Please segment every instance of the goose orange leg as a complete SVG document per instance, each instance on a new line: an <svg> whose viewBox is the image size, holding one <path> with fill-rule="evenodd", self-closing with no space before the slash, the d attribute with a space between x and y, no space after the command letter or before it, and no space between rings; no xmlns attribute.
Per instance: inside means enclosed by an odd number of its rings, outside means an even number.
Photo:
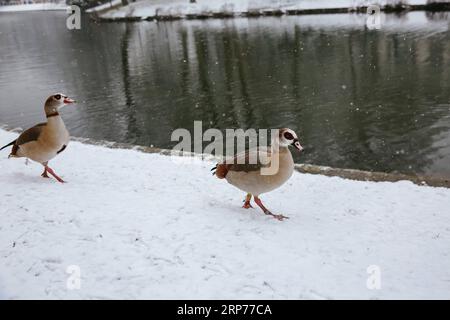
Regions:
<svg viewBox="0 0 450 320"><path fill-rule="evenodd" d="M260 197L254 196L255 201L257 205L261 208L266 215L269 215L278 220L281 221L285 219L289 219L290 218L283 215L278 215L274 214L265 207L259 198Z"/></svg>
<svg viewBox="0 0 450 320"><path fill-rule="evenodd" d="M47 167L44 167L44 171L41 176L44 178L51 178L48 176Z"/></svg>
<svg viewBox="0 0 450 320"><path fill-rule="evenodd" d="M58 176L48 165L49 164L44 164L44 173L41 175L46 178L48 178L49 177L47 173L48 173L54 177L57 181L61 183L65 183L65 181Z"/></svg>
<svg viewBox="0 0 450 320"><path fill-rule="evenodd" d="M250 202L251 198L252 198L252 194L248 193L245 200L244 201L243 209L244 208L246 209L253 208Z"/></svg>

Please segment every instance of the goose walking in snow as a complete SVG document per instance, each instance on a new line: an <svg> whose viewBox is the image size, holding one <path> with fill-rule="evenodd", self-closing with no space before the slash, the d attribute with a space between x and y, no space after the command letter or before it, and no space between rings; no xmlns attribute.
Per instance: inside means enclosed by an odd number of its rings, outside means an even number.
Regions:
<svg viewBox="0 0 450 320"><path fill-rule="evenodd" d="M278 136L274 137L270 148L264 147L260 147L248 150L242 153L235 155L231 160L227 160L213 168L213 173L220 179L225 179L231 184L243 191L247 193L243 207L247 209L252 207L250 202L253 195L256 204L262 209L265 214L270 215L279 220L282 220L289 217L274 214L264 206L259 197L261 194L269 192L283 185L291 176L294 170L294 162L290 150L287 148L292 145L301 152L303 148L300 144L296 134L292 129L284 128L279 130ZM255 164L250 163L249 159L257 159ZM272 173L270 168L275 168Z"/></svg>
<svg viewBox="0 0 450 320"><path fill-rule="evenodd" d="M40 163L45 167L41 177L49 178L48 174L52 175L56 180L62 183L64 182L48 165L49 161L65 150L69 142L69 134L58 111L64 106L76 102L63 94L58 93L51 96L47 99L44 106L44 110L47 118L47 122L38 124L25 131L15 140L0 149L1 151L7 147L12 146L12 150L9 157L24 157Z"/></svg>

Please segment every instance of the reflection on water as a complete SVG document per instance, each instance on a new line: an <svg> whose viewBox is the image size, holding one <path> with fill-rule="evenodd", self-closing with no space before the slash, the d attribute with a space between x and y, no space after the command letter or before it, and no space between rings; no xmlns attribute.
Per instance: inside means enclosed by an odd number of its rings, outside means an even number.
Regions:
<svg viewBox="0 0 450 320"><path fill-rule="evenodd" d="M97 24L85 19L81 31L70 31L65 28L65 14L58 12L0 15L0 123L25 127L43 119L42 104L48 93L61 91L76 98L81 103L64 111L67 125L73 135L168 148L176 144L170 141L171 131L182 126L192 130L194 120L203 120L204 129L290 127L298 132L307 151L297 161L331 166L393 172L412 172L450 176L450 49L449 18L446 14L434 15L416 12L400 16L384 16L381 31L369 31L364 28L364 19L356 15L336 15L190 21Z"/></svg>

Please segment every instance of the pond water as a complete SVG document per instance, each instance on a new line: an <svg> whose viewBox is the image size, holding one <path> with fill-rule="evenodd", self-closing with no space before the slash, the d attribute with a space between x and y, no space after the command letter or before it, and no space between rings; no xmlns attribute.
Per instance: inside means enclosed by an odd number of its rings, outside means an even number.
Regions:
<svg viewBox="0 0 450 320"><path fill-rule="evenodd" d="M34 13L0 14L0 123L24 128L44 119L42 103L49 94L59 91L75 97L80 103L65 109L63 117L72 135L167 148L176 145L170 139L172 131L177 128L193 129L194 120L203 120L203 128L266 128L289 127L297 131L306 150L295 162L390 172L417 173L450 177L450 18L445 14L427 14L423 12L383 16L381 30L368 30L364 25L364 16L349 14L153 22L125 23L95 23L84 17L81 30L70 31L65 28L66 13L60 12L36 12Z"/></svg>

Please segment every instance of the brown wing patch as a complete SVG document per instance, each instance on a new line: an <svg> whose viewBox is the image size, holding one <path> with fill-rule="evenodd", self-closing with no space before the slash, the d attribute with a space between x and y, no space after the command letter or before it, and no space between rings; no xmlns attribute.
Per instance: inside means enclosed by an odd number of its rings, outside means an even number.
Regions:
<svg viewBox="0 0 450 320"><path fill-rule="evenodd" d="M262 164L234 164L230 166L229 171L235 171L237 172L242 171L244 172L257 171L261 169L263 167Z"/></svg>
<svg viewBox="0 0 450 320"><path fill-rule="evenodd" d="M12 157L17 155L17 152L19 148L20 147L16 144L14 144L12 148L12 150L10 154L11 158Z"/></svg>
<svg viewBox="0 0 450 320"><path fill-rule="evenodd" d="M271 151L270 149L265 149L259 148L256 150L248 150L244 153L239 154L235 155L231 160L227 160L223 163L217 165L215 173L217 177L221 179L225 178L229 171L244 172L259 171L261 168L267 166L260 162L262 161L259 156L261 152L263 152L268 155L270 155ZM258 152L257 163L253 164L250 164L250 152ZM238 163L242 161L244 163Z"/></svg>
<svg viewBox="0 0 450 320"><path fill-rule="evenodd" d="M41 123L23 132L19 137L16 142L16 145L20 147L20 145L26 144L26 143L38 140L39 137L43 129L46 125L46 123Z"/></svg>

